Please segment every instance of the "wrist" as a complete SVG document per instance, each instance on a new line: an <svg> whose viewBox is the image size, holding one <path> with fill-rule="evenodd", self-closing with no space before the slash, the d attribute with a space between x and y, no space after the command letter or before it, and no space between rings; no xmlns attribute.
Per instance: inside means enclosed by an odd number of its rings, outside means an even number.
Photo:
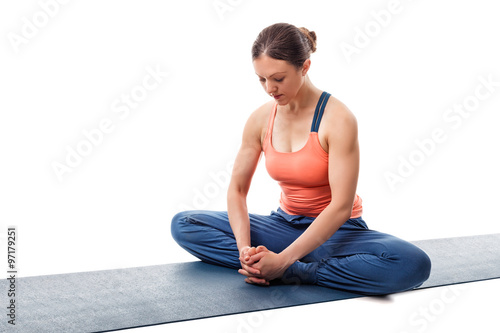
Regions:
<svg viewBox="0 0 500 333"><path fill-rule="evenodd" d="M281 258L280 259L284 264L287 267L291 266L294 263L298 260L292 255L285 250L280 253L277 255Z"/></svg>

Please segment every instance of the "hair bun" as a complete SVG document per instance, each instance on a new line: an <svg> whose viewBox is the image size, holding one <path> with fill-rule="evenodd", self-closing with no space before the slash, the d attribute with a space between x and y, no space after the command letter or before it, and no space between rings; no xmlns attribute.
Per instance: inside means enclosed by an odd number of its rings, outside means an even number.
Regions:
<svg viewBox="0 0 500 333"><path fill-rule="evenodd" d="M304 27L300 27L299 30L307 37L311 52L312 53L314 53L316 50L316 46L317 42L316 41L317 39L316 34L314 31L310 31L306 28Z"/></svg>

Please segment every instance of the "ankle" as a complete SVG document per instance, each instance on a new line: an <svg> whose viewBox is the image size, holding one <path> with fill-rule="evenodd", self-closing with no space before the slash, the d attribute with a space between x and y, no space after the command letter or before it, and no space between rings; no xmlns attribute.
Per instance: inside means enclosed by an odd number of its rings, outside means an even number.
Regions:
<svg viewBox="0 0 500 333"><path fill-rule="evenodd" d="M302 262L298 260L288 268L283 275L281 279L284 283L289 284L316 284L316 273L318 265L318 262L306 263Z"/></svg>

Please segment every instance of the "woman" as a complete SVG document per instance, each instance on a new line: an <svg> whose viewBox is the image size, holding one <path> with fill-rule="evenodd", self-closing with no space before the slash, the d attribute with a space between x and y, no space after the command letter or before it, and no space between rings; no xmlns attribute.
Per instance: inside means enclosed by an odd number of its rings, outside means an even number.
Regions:
<svg viewBox="0 0 500 333"><path fill-rule="evenodd" d="M337 99L313 85L307 74L311 65L310 54L316 51L316 34L283 22L266 27L258 36L252 47L252 54L254 69L264 89L274 99L252 112L245 126L241 146L236 158L227 194L227 212L196 210L177 213L172 219L172 235L179 245L205 262L238 269L248 283L266 285L277 278L286 283L314 284L367 295L380 295L412 289L420 285L428 278L430 271L430 259L422 250L407 242L390 235L369 229L362 217L362 200L356 193L359 165L359 153L356 119L346 106ZM282 190L277 210L268 215L248 214L246 200L252 178L263 151L265 155L267 172L280 184Z"/></svg>

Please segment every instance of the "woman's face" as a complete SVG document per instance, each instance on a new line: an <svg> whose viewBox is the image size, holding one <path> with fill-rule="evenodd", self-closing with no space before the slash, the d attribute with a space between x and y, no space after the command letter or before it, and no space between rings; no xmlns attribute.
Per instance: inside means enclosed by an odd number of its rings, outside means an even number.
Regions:
<svg viewBox="0 0 500 333"><path fill-rule="evenodd" d="M285 105L296 96L304 81L305 76L309 67L309 60L307 60L302 69L297 70L296 67L283 60L278 60L263 54L253 61L254 69L264 89L268 95L273 94L273 96L279 105Z"/></svg>

